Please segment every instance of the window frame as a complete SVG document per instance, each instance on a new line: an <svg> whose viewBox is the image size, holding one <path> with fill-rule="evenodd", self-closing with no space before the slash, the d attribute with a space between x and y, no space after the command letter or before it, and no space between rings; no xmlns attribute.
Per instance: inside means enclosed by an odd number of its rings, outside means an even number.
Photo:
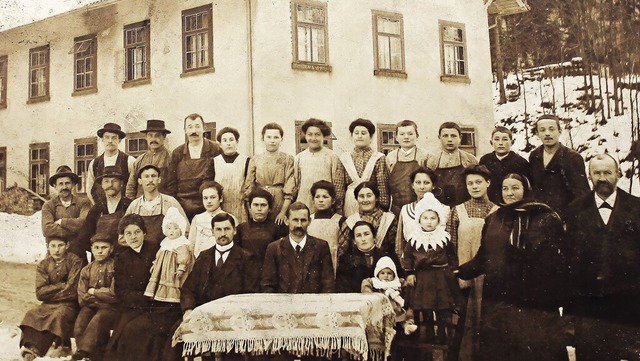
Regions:
<svg viewBox="0 0 640 361"><path fill-rule="evenodd" d="M333 69L329 63L329 54L328 21L327 4L322 2L309 0L292 0L291 5L292 33L292 52L293 60L291 65L292 69L317 71L322 72L329 72ZM301 25L310 29L314 28L323 30L324 61L300 60L298 29ZM298 20L298 6L304 6L314 8L318 8L322 10L324 15L324 24L318 24ZM313 35L311 37L313 42Z"/></svg>
<svg viewBox="0 0 640 361"><path fill-rule="evenodd" d="M472 154L476 156L477 150L477 128L472 125L461 125L461 132L460 137L461 139L461 143L459 148ZM469 144L465 144L464 141L465 137L464 134L469 134L471 142Z"/></svg>
<svg viewBox="0 0 640 361"><path fill-rule="evenodd" d="M125 152L130 155L137 158L139 156L145 153L148 149L148 145L146 141L146 133L142 132L131 132L126 134L125 141ZM132 150L131 142L136 140L137 144L137 150ZM144 144L144 149L141 149L141 144Z"/></svg>
<svg viewBox="0 0 640 361"><path fill-rule="evenodd" d="M7 163L8 165L7 156L7 148L6 146L2 146L1 148L0 146L0 192L6 190L7 186Z"/></svg>
<svg viewBox="0 0 640 361"><path fill-rule="evenodd" d="M98 73L97 64L97 38L96 34L90 34L74 38L74 47L73 86L73 91L72 96L82 95L86 94L95 93L98 91L97 84L97 71ZM77 87L77 78L79 77L77 62L83 59L89 59L92 71L85 71L84 74L90 73L90 80L91 85L80 88ZM92 54L80 56L78 49L87 41L91 42L89 46L92 51Z"/></svg>
<svg viewBox="0 0 640 361"><path fill-rule="evenodd" d="M150 22L149 19L130 24L124 25L123 30L124 68L124 80L122 86L124 88L151 83L151 54L150 47L151 35ZM129 50L132 50L141 48L143 52L143 62L144 76L131 79L129 79L129 74L130 70L129 63ZM137 29L142 29L142 41L133 43L128 43L128 32Z"/></svg>
<svg viewBox="0 0 640 361"><path fill-rule="evenodd" d="M51 45L47 44L42 46L29 49L29 59L28 96L27 104L41 102L50 100L50 46ZM39 94L34 96L32 93L32 84L31 80L33 72L41 69L45 70L44 71L44 94ZM44 52L44 57L45 63L41 64L33 65L32 60L33 55L38 52Z"/></svg>
<svg viewBox="0 0 640 361"><path fill-rule="evenodd" d="M386 123L377 123L376 125L377 141L378 151L383 153L386 155L390 152L399 148L400 146L396 139L396 124ZM392 143L384 142L384 133L391 133L391 137Z"/></svg>
<svg viewBox="0 0 640 361"><path fill-rule="evenodd" d="M40 195L49 195L49 186L48 182L50 174L49 164L50 156L50 145L49 141L44 143L33 143L29 144L29 172L28 170L29 178L29 189ZM32 173L34 166L38 166L39 174L42 173L40 167L44 168L43 178L40 179ZM40 151L45 150L46 154L46 158L40 158ZM38 159L33 159L33 151L38 150ZM43 182L43 184L39 184L39 180ZM43 190L43 193L38 191Z"/></svg>
<svg viewBox="0 0 640 361"><path fill-rule="evenodd" d="M467 37L465 24L451 21L440 20L438 21L439 27L440 57L441 63L441 73L440 80L444 82L451 82L470 83L469 72L469 57L467 49ZM465 74L447 74L447 63L445 57L445 46L450 44L458 47L462 47L464 58L462 61L465 72ZM445 40L444 36L445 34L444 27L455 27L462 30L462 41ZM453 61L460 62L460 60L455 60Z"/></svg>
<svg viewBox="0 0 640 361"><path fill-rule="evenodd" d="M296 120L295 123L295 134L296 150L296 154L297 154L307 149L308 147L306 140L302 131L302 126L306 121ZM329 127L331 131L331 136L325 137L323 142L323 146L329 149L333 150L333 141L338 138L333 134L332 126L332 122L325 122Z"/></svg>
<svg viewBox="0 0 640 361"><path fill-rule="evenodd" d="M80 181L76 187L76 192L79 194L86 194L86 188L85 190L86 180L89 169L89 165L92 160L97 157L98 154L97 149L98 151L97 137L93 136L95 137L90 137L74 139L74 172L80 177ZM78 155L78 149L79 145L85 147L84 155ZM93 151L91 154L87 154L86 149L87 145L93 145ZM81 161L84 165L84 172L80 172L78 165Z"/></svg>
<svg viewBox="0 0 640 361"><path fill-rule="evenodd" d="M0 109L4 109L7 108L7 95L8 83L7 85L8 79L8 55L2 55L0 58Z"/></svg>
<svg viewBox="0 0 640 361"><path fill-rule="evenodd" d="M204 125L203 130L203 134L204 138L214 141L216 141L217 132L216 131L216 122L205 122ZM185 134L185 143L187 140L187 138Z"/></svg>
<svg viewBox="0 0 640 361"><path fill-rule="evenodd" d="M201 74L213 72L215 71L213 53L213 9L212 4L208 4L190 9L183 10L181 14L181 22L182 26L181 30L182 42L182 70L181 77ZM202 66L187 68L187 36L198 34L200 33L206 33L208 41L207 44L207 57L208 65ZM187 31L186 28L186 19L191 16L196 16L203 13L208 13L207 29L201 28L200 29Z"/></svg>
<svg viewBox="0 0 640 361"><path fill-rule="evenodd" d="M403 15L399 13L394 13L376 10L372 10L372 21L373 43L374 67L374 75L379 76L384 76L402 78L407 78L406 65L405 66L404 28ZM385 36L390 38L392 37L400 39L401 63L401 69L381 68L379 60L379 53L378 40L379 36ZM378 18L381 17L399 21L400 29L400 34L385 33L378 30ZM391 52L389 52L390 59L389 60L391 65Z"/></svg>

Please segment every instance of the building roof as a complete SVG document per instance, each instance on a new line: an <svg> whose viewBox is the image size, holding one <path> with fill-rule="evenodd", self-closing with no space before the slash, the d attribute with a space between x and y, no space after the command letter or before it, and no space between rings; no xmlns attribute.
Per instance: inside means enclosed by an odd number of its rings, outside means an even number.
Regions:
<svg viewBox="0 0 640 361"><path fill-rule="evenodd" d="M489 15L499 15L503 16L512 15L529 11L530 8L526 0L484 0L485 6L487 9Z"/></svg>

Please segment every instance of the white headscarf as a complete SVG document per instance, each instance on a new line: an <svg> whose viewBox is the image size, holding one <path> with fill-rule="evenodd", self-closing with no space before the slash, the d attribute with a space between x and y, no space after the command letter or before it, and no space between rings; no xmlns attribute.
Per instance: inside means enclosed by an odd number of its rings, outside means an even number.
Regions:
<svg viewBox="0 0 640 361"><path fill-rule="evenodd" d="M396 290L400 289L401 285L395 264L391 258L387 256L383 256L378 260L376 264L372 281L372 284L375 289L384 290L391 288ZM394 279L390 281L383 281L378 279L378 275L384 268L389 268L394 274Z"/></svg>
<svg viewBox="0 0 640 361"><path fill-rule="evenodd" d="M167 211L166 215L164 217L162 224L162 229L165 236L167 232L167 226L172 223L174 223L178 226L184 236L186 232L187 223L186 219L180 213L176 207L170 207Z"/></svg>
<svg viewBox="0 0 640 361"><path fill-rule="evenodd" d="M418 223L418 226L415 231L410 234L407 240L415 249L419 249L422 245L426 251L430 247L434 249L438 246L443 247L450 241L450 234L445 230L450 211L450 208L437 200L431 192L427 192L419 202L417 203L415 211L416 216L414 221ZM435 230L431 232L425 232L419 224L421 215L427 211L434 211L438 215L439 223Z"/></svg>

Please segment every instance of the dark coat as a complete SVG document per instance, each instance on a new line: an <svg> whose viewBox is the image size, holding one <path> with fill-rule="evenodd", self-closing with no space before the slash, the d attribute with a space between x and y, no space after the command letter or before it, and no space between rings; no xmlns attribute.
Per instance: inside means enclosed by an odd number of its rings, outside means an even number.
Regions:
<svg viewBox="0 0 640 361"><path fill-rule="evenodd" d="M376 264L381 257L386 256L390 257L394 262L399 273L398 277L405 277L400 263L395 252L386 252L381 249L374 247L369 254L371 258L371 263L367 263L367 256L353 245L345 254L340 257L336 274L336 292L343 293L357 293L361 292L361 285L363 280L374 276L373 274Z"/></svg>
<svg viewBox="0 0 640 361"><path fill-rule="evenodd" d="M247 293L254 293L258 291L259 273L258 263L255 256L249 252L235 245L230 251L221 269L217 269L215 263L215 246L202 252L196 260L192 271L187 278L181 289L181 307L183 311L189 310L208 302L229 295Z"/></svg>
<svg viewBox="0 0 640 361"><path fill-rule="evenodd" d="M496 204L503 204L502 193L502 181L505 175L511 173L515 173L523 175L530 179L530 169L529 162L517 153L510 151L506 157L502 159L498 159L495 152L488 153L481 157L479 163L481 165L485 165L491 174L491 183L488 190L489 199Z"/></svg>
<svg viewBox="0 0 640 361"><path fill-rule="evenodd" d="M530 153L529 159L531 174L531 182L535 199L548 205L559 213L564 217L565 211L565 207L570 203L581 196L588 193L590 189L586 174L584 160L580 154L573 150L559 143L559 148L545 169L543 159L543 146L538 147Z"/></svg>
<svg viewBox="0 0 640 361"><path fill-rule="evenodd" d="M295 250L291 245L288 235L268 245L263 266L261 285L262 292L269 293L329 293L334 292L335 287L334 272L329 247L326 241L307 235L306 246L301 250L300 260L296 260Z"/></svg>
<svg viewBox="0 0 640 361"><path fill-rule="evenodd" d="M595 203L594 192L589 193L572 203L568 209L567 228L573 244L574 253L572 259L572 264L574 271L574 284L576 288L576 296L574 304L571 308L572 312L589 317L599 318L619 323L640 325L640 312L632 312L640 303L640 199L629 194L618 188L616 201L608 225L604 224Z"/></svg>

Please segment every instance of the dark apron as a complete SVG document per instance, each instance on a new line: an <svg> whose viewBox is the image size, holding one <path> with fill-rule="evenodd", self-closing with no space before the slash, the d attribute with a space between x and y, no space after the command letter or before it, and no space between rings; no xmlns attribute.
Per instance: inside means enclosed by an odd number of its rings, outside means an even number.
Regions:
<svg viewBox="0 0 640 361"><path fill-rule="evenodd" d="M470 198L466 187L464 175L463 176L464 168L460 159L460 165L448 168L437 168L435 171L440 187L443 191L439 199L444 204L448 206L454 206L464 202ZM437 164L440 165L440 157Z"/></svg>
<svg viewBox="0 0 640 361"><path fill-rule="evenodd" d="M146 232L144 242L155 245L159 245L161 241L165 238L162 228L162 223L164 218L163 209L163 203L162 198L160 202L161 207L160 210L160 214L151 216L141 216L145 224ZM138 215L140 212L138 209Z"/></svg>
<svg viewBox="0 0 640 361"><path fill-rule="evenodd" d="M198 159L184 159L178 163L177 169L178 181L178 188L176 198L183 208L190 222L196 214L204 212L205 209L202 203L202 197L198 189L204 180L214 180L213 166L213 158L200 158Z"/></svg>
<svg viewBox="0 0 640 361"><path fill-rule="evenodd" d="M416 159L417 153L417 148L414 154L414 159L406 162L400 162L397 157L395 165L392 170L389 177L389 183L392 199L391 210L397 218L399 216L402 206L412 202L416 200L416 196L410 184L410 176L413 171L420 167L420 166Z"/></svg>

